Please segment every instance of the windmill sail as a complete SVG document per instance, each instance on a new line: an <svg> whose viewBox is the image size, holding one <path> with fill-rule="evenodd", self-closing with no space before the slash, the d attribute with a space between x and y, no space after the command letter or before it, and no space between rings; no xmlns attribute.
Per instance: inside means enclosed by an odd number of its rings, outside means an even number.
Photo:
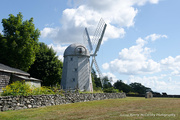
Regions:
<svg viewBox="0 0 180 120"><path fill-rule="evenodd" d="M90 50L90 53L93 49L92 44L90 39L89 34L87 30L87 28L85 28L85 34L87 35L84 35L85 39L87 39Z"/></svg>
<svg viewBox="0 0 180 120"><path fill-rule="evenodd" d="M97 27L93 36L92 43L93 45L97 45L102 34L103 30L103 29L106 24L102 18L101 18L99 22Z"/></svg>
<svg viewBox="0 0 180 120"><path fill-rule="evenodd" d="M104 82L102 78L103 78L103 76L100 70L95 58L94 59L94 63L97 71L99 75L102 86L103 86Z"/></svg>
<svg viewBox="0 0 180 120"><path fill-rule="evenodd" d="M85 34L84 39L89 42L88 43L91 53L92 53L92 50L93 52L94 53L90 55L92 56L91 68L92 70L93 64L94 64L97 71L99 75L102 86L103 86L102 75L102 74L96 61L95 56L97 56L97 52L98 52L103 39L103 38L106 28L107 25L102 18L101 18L96 29L92 40L90 39L89 34L87 30L87 28L85 28ZM95 49L94 48L94 52L93 49L93 45Z"/></svg>

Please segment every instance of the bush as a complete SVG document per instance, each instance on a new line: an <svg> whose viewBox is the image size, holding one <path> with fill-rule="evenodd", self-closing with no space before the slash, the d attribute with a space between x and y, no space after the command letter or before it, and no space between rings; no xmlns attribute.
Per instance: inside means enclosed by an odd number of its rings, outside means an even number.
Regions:
<svg viewBox="0 0 180 120"><path fill-rule="evenodd" d="M23 82L17 81L15 82L13 82L13 83L9 85L4 88L3 89L2 96L6 96L11 95L16 96L20 95L18 96L26 96L31 94L32 88L31 90L30 85L24 83L24 80Z"/></svg>
<svg viewBox="0 0 180 120"><path fill-rule="evenodd" d="M97 90L94 90L93 93L103 93L103 90L101 89Z"/></svg>
<svg viewBox="0 0 180 120"><path fill-rule="evenodd" d="M20 82L21 81L16 81L9 85L4 88L3 89L2 96L6 96L10 95L15 96L21 96L36 95L51 94L62 94L63 92L62 90L58 90L61 88L55 87L44 87L46 86L40 87L30 87L30 85L29 84L25 84L25 82L24 81Z"/></svg>
<svg viewBox="0 0 180 120"><path fill-rule="evenodd" d="M108 88L103 89L103 92L106 93L119 93L119 90L117 89L115 89L112 87Z"/></svg>
<svg viewBox="0 0 180 120"><path fill-rule="evenodd" d="M38 87L33 89L32 91L32 95L36 95L49 94L55 94L53 90L52 90L48 87L42 86L44 87Z"/></svg>
<svg viewBox="0 0 180 120"><path fill-rule="evenodd" d="M134 92L130 92L132 91L128 92L128 94L138 95L140 93Z"/></svg>

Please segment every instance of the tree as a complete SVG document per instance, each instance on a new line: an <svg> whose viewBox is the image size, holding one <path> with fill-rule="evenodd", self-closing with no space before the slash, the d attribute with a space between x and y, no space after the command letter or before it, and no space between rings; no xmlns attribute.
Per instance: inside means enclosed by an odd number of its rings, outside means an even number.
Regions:
<svg viewBox="0 0 180 120"><path fill-rule="evenodd" d="M94 69L92 69L91 73L93 85L93 89L96 90L101 90L102 89L102 85L99 77L97 77L97 75Z"/></svg>
<svg viewBox="0 0 180 120"><path fill-rule="evenodd" d="M36 59L34 63L31 67L28 72L34 77L39 79L43 80L42 85L47 86L52 86L58 84L60 84L62 72L62 68L63 64L62 63L58 58L58 56L56 56L56 52L51 48L49 48L46 44L42 43L39 43L40 48L38 53L36 55Z"/></svg>
<svg viewBox="0 0 180 120"><path fill-rule="evenodd" d="M33 18L30 18L30 20L23 21L23 17L21 13L20 13L15 16L11 14L10 14L8 19L2 19L3 31L3 35L0 34L0 62L4 64L8 65L12 67L18 68L25 71L28 71L29 67L32 65L35 60L36 53L38 50L38 39L40 35L40 31L37 29L35 29L35 27L33 23Z"/></svg>
<svg viewBox="0 0 180 120"><path fill-rule="evenodd" d="M104 82L103 83L103 87L99 77L97 77L97 75L94 69L92 69L91 74L92 76L93 88L95 91L99 90L103 90L103 92L110 92L108 93L116 92L120 92L118 90L114 89L111 83L110 82L110 81L107 76L106 76L102 78Z"/></svg>
<svg viewBox="0 0 180 120"><path fill-rule="evenodd" d="M134 91L140 94L144 94L148 91L146 90L150 91L148 90L153 91L151 89L144 86L140 83L138 83L134 82L136 83L131 83L130 86Z"/></svg>
<svg viewBox="0 0 180 120"><path fill-rule="evenodd" d="M115 89L119 89L119 91L122 91L126 93L133 92L135 91L128 85L126 84L121 80L118 80L118 81L113 84L115 85L113 85Z"/></svg>
<svg viewBox="0 0 180 120"><path fill-rule="evenodd" d="M108 79L108 76L104 76L103 79L103 92L108 93L118 93L119 91L119 90L114 88L111 83L110 81L112 81Z"/></svg>
<svg viewBox="0 0 180 120"><path fill-rule="evenodd" d="M110 81L107 76L104 76L103 79L104 83L103 84L103 89L109 88L113 87L111 83L110 82Z"/></svg>

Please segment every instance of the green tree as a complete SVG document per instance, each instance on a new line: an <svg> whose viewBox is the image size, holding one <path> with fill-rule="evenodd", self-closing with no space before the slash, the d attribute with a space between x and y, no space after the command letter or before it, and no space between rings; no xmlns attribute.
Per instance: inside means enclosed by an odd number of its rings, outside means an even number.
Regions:
<svg viewBox="0 0 180 120"><path fill-rule="evenodd" d="M42 85L47 86L52 86L58 84L60 84L62 72L62 68L63 64L62 63L58 58L58 56L56 56L56 52L51 48L49 48L46 44L42 43L39 43L40 48L38 53L36 55L36 59L34 63L31 67L28 72L34 77L39 79L43 80Z"/></svg>
<svg viewBox="0 0 180 120"><path fill-rule="evenodd" d="M140 83L134 82L135 83L131 83L130 86L134 91L140 94L144 94L148 91L153 91L151 89L144 86Z"/></svg>
<svg viewBox="0 0 180 120"><path fill-rule="evenodd" d="M3 33L3 35L0 35L0 62L4 64L8 65L12 67L18 68L22 70L27 71L31 65L32 65L35 60L35 56L37 51L38 51L38 40L40 33L41 32L37 29L35 29L35 25L33 23L33 18L30 18L30 20L23 21L23 16L20 12L17 16L10 14L8 19L2 19Z"/></svg>
<svg viewBox="0 0 180 120"><path fill-rule="evenodd" d="M135 91L128 85L126 84L121 80L117 80L119 81L115 82L113 86L115 87L113 88L120 90L118 91L122 91L126 93L133 92Z"/></svg>
<svg viewBox="0 0 180 120"><path fill-rule="evenodd" d="M111 80L108 79L108 76L104 76L103 79L103 92L108 93L115 93L119 92L119 90L114 88L111 83Z"/></svg>
<svg viewBox="0 0 180 120"><path fill-rule="evenodd" d="M96 90L101 90L102 89L102 85L99 77L97 77L97 75L94 69L92 69L91 73L93 85L93 89Z"/></svg>
<svg viewBox="0 0 180 120"><path fill-rule="evenodd" d="M103 83L104 81L103 85L103 89L109 88L113 87L110 81L107 76L104 76L103 79Z"/></svg>

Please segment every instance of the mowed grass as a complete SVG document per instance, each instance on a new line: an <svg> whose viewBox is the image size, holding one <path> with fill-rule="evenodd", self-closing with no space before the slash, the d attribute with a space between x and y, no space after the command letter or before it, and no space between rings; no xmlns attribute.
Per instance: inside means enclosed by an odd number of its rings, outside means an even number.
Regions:
<svg viewBox="0 0 180 120"><path fill-rule="evenodd" d="M137 97L126 97L128 98L120 99L110 99L108 100L94 101L77 103L61 105L52 106L39 108L27 109L23 110L11 111L0 112L0 120L75 120L79 119L86 120L137 120L141 119L150 120L154 119L157 120L180 120L180 99L176 98L158 98L148 99Z"/></svg>

